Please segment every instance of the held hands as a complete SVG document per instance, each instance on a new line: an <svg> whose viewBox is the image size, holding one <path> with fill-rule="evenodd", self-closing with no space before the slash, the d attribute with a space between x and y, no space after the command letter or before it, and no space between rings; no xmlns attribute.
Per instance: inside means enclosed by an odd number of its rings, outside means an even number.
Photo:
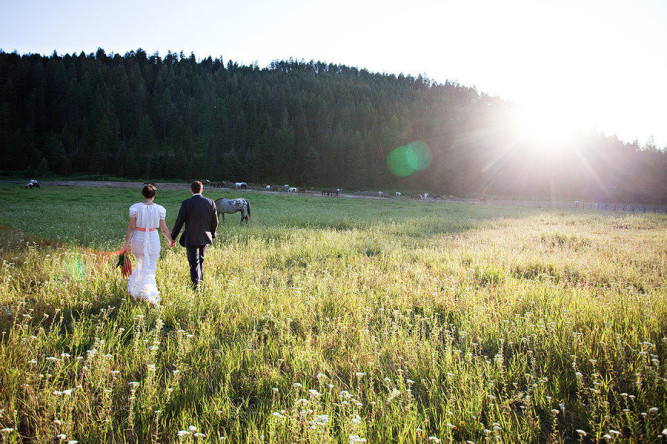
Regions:
<svg viewBox="0 0 667 444"><path fill-rule="evenodd" d="M174 247L176 243L175 240L170 240L172 241L168 241L168 244L169 248L173 248Z"/></svg>

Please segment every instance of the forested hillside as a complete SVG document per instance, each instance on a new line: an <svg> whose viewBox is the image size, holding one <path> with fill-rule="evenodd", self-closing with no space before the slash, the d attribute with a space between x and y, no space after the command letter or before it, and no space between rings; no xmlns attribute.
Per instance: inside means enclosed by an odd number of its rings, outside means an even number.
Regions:
<svg viewBox="0 0 667 444"><path fill-rule="evenodd" d="M453 82L435 83L427 79L374 73L350 67L316 62L278 61L263 69L210 58L202 60L175 54L149 56L143 51L108 55L101 49L94 54L39 56L0 52L0 168L38 175L50 172L62 174L89 173L148 179L205 178L216 181L233 180L261 183L288 183L300 186L333 186L348 189L411 189L462 196L497 195L530 198L586 199L618 202L667 203L667 153L655 147L623 143L615 137L593 132L582 134L559 149L537 149L532 142L519 136L514 125L514 105ZM422 169L402 178L388 168L386 159L394 149L417 141L429 149Z"/></svg>

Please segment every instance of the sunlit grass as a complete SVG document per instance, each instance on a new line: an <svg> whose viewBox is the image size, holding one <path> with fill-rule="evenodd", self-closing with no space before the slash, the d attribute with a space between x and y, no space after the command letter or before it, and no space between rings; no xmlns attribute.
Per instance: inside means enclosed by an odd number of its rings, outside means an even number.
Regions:
<svg viewBox="0 0 667 444"><path fill-rule="evenodd" d="M0 188L7 204L1 215L0 327L2 332L0 379L0 424L5 441L65 439L83 442L401 442L596 442L602 439L654 443L667 425L667 382L664 364L667 344L667 218L659 215L617 215L423 203L251 195L252 217L247 228L229 215L206 259L204 292L194 294L189 288L188 267L183 248L163 249L157 277L163 303L157 310L129 297L119 272L102 252L119 247L127 221L127 209L137 198L127 190L45 189L26 200L14 190ZM167 207L170 226L186 193L158 191L158 201ZM27 218L34 205L42 209Z"/></svg>

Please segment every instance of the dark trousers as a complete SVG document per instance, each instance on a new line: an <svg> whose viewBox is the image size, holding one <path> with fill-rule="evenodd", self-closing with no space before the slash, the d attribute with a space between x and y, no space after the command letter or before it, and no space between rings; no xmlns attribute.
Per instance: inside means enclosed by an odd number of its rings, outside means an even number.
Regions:
<svg viewBox="0 0 667 444"><path fill-rule="evenodd" d="M190 266L190 275L193 286L195 289L198 288L200 281L203 281L203 267L205 251L207 245L202 245L200 246L192 246L186 247L187 254L187 258Z"/></svg>

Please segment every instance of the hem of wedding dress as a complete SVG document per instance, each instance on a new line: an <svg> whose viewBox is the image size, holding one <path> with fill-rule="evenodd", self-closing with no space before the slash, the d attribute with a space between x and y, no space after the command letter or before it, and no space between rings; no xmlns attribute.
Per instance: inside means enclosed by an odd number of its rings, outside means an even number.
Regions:
<svg viewBox="0 0 667 444"><path fill-rule="evenodd" d="M129 291L130 295L136 300L146 301L154 305L159 305L161 299L159 291L157 292L152 292L148 294L144 291L135 294L131 291Z"/></svg>

